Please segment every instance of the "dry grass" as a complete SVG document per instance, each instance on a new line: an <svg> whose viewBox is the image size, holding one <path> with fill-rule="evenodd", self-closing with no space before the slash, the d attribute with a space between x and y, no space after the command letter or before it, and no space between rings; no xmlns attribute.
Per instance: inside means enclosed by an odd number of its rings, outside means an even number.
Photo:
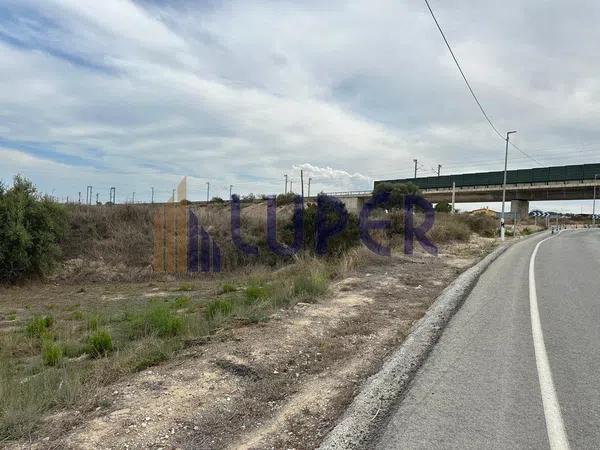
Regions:
<svg viewBox="0 0 600 450"><path fill-rule="evenodd" d="M235 274L235 289L222 289L224 285L234 286L231 279L224 284L218 279L206 279L211 288L198 290L198 283L183 282L169 291L169 295L152 298L141 297L127 302L84 303L76 296L65 299L57 306L48 299L34 308L18 310L14 327L0 331L0 441L18 439L37 434L43 424L43 417L50 412L70 407L86 411L103 405L102 388L127 375L167 360L188 345L209 340L213 334L225 328L264 321L281 308L290 306L299 301L312 302L325 293L334 271L330 263L305 256L285 271L256 270L247 275Z"/></svg>

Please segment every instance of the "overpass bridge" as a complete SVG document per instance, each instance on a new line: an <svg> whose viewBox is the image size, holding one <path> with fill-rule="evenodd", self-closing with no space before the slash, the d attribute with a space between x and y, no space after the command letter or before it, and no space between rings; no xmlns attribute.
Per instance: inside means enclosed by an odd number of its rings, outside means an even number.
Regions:
<svg viewBox="0 0 600 450"><path fill-rule="evenodd" d="M530 201L565 200L573 200L592 199L594 194L594 185L600 187L596 178L600 179L600 163L590 164L546 167L540 168L512 170L507 171L506 200L511 202L511 212L516 212L520 218L528 215ZM419 187L424 197L432 203L451 202L454 193L456 203L483 202L502 202L503 171L471 173L452 175L383 180L375 181L374 186L384 183L413 183ZM372 193L371 191L346 192L328 193L341 199L350 211L359 211Z"/></svg>

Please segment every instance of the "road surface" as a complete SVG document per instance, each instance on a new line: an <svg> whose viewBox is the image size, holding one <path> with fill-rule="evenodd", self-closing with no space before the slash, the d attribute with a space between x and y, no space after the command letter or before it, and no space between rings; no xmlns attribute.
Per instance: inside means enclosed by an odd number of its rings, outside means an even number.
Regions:
<svg viewBox="0 0 600 450"><path fill-rule="evenodd" d="M600 230L581 230L567 230L547 241L548 233L525 240L512 246L489 267L444 332L440 340L416 376L405 397L382 430L374 448L383 449L488 448L507 449L515 448L540 449L556 448L589 449L600 448ZM530 275L530 265L535 247L538 251Z"/></svg>

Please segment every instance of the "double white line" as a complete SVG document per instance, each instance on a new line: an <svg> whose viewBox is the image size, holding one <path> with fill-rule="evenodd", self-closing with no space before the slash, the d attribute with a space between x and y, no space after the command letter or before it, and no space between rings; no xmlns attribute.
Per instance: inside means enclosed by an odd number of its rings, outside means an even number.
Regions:
<svg viewBox="0 0 600 450"><path fill-rule="evenodd" d="M553 237L549 237L539 242L535 247L530 259L529 268L529 293L531 322L537 369L549 442L552 450L564 449L568 450L570 448L561 412L554 385L550 366L545 346L539 313L535 279L535 259L540 245Z"/></svg>

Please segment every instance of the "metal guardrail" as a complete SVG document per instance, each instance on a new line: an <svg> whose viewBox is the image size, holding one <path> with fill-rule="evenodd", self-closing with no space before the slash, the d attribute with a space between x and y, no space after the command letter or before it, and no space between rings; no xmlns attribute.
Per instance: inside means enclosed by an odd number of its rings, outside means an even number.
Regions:
<svg viewBox="0 0 600 450"><path fill-rule="evenodd" d="M336 197L347 197L364 196L368 196L372 195L373 191L369 190L367 191L351 191L329 192L325 192L324 194L329 196Z"/></svg>

